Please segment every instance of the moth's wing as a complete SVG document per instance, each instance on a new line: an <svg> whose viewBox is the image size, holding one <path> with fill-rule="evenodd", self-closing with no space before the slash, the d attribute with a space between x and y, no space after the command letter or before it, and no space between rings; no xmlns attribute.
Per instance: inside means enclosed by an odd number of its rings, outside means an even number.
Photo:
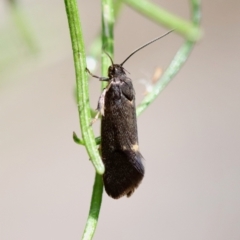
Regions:
<svg viewBox="0 0 240 240"><path fill-rule="evenodd" d="M143 157L138 150L138 143L137 128L135 102L134 90L131 82L128 82L119 88L110 89L110 92L105 101L105 115L102 124L102 133L104 133L104 138L102 138L103 149L102 150L103 161L105 166L105 172L103 177L105 189L108 194L109 195L114 198L118 198L124 195L130 196L134 190L140 183L144 175Z"/></svg>
<svg viewBox="0 0 240 240"><path fill-rule="evenodd" d="M112 114L114 115L111 116L112 120L112 122L118 122L117 126L114 126L114 130L116 139L119 144L120 142L120 144L119 148L124 150L123 146L128 148L129 149L134 149L138 148L138 141L137 122L136 115L135 98L135 94L133 86L131 80L128 78L126 78L123 85L121 85L121 90L120 88L121 96L120 101L117 102L113 105L114 111L118 113L117 115Z"/></svg>
<svg viewBox="0 0 240 240"><path fill-rule="evenodd" d="M105 189L108 195L112 197L117 199L124 195L130 196L133 192L138 186L142 180L144 175L144 168L142 162L142 157L139 152L135 153L131 151L125 150L127 151L121 151L115 150L117 151L112 152L108 159L105 163L106 170L103 177Z"/></svg>

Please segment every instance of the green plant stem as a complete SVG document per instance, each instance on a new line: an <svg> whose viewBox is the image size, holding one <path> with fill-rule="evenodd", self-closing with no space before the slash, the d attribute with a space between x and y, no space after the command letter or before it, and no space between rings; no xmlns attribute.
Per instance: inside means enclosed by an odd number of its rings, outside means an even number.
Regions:
<svg viewBox="0 0 240 240"><path fill-rule="evenodd" d="M76 0L65 0L65 4L68 20L69 27L71 38L75 69L77 90L77 99L79 116L80 122L80 126L82 134L82 138L85 144L86 149L90 158L94 165L96 170L99 174L103 174L104 170L104 166L96 146L95 139L92 128L90 126L91 119L89 97L89 93L87 77L86 70L85 72L86 66L86 59L84 47L83 36L80 22Z"/></svg>
<svg viewBox="0 0 240 240"><path fill-rule="evenodd" d="M37 53L39 49L37 45L37 43L32 30L29 24L29 20L27 18L26 20L26 15L21 8L18 3L17 0L8 0L9 5L11 10L13 21L15 25L19 31L21 37L28 48L30 52L30 53L35 54Z"/></svg>
<svg viewBox="0 0 240 240"><path fill-rule="evenodd" d="M103 52L101 62L102 62L102 76L107 76L108 72L108 68L111 64L111 62L109 58L104 52L107 52L113 59L113 36L114 16L114 8L113 1L111 0L102 0L102 50ZM108 84L103 82L102 87L107 86L105 85Z"/></svg>
<svg viewBox="0 0 240 240"><path fill-rule="evenodd" d="M92 199L89 213L82 240L88 240L92 239L96 229L100 210L101 208L102 195L103 189L103 185L102 176L100 176L96 173L94 186L93 188ZM102 0L102 46L103 50L107 52L111 56L113 56L113 36L114 14L113 0ZM109 66L111 62L107 56L104 53L102 56L102 76L107 76L107 71Z"/></svg>
<svg viewBox="0 0 240 240"><path fill-rule="evenodd" d="M139 116L157 97L159 95L161 91L163 91L168 84L173 78L177 73L185 62L193 46L193 43L189 42L187 42L183 44L183 45L179 50L172 61L169 66L163 74L161 78L154 86L151 92L148 94L146 96L137 107L137 115Z"/></svg>
<svg viewBox="0 0 240 240"><path fill-rule="evenodd" d="M92 239L96 229L99 215L100 210L101 206L102 195L103 191L103 185L102 176L100 175L96 172L95 178L92 195L91 204L91 205L88 217L83 235L82 240L90 240Z"/></svg>
<svg viewBox="0 0 240 240"><path fill-rule="evenodd" d="M174 30L185 38L191 41L195 41L199 40L202 34L200 29L195 25L192 23L178 17L169 12L155 4L152 3L146 0L123 0L126 4L143 15L159 24L160 24L170 29L174 29Z"/></svg>
<svg viewBox="0 0 240 240"><path fill-rule="evenodd" d="M137 115L139 115L146 109L148 105L154 101L160 93L170 82L173 78L179 71L186 61L192 50L194 45L194 41L187 40L179 50L176 54L174 58L160 79L154 87L152 91L146 96L138 106L137 109ZM200 22L200 14L201 16L200 7L200 1L198 0L191 0L192 17L192 21L195 26L198 27Z"/></svg>
<svg viewBox="0 0 240 240"><path fill-rule="evenodd" d="M100 33L99 33L97 37L94 40L90 47L90 56L95 57L93 58L97 58L101 53L102 36ZM122 0L115 0L114 3L114 16L115 20L117 19L122 8Z"/></svg>
<svg viewBox="0 0 240 240"><path fill-rule="evenodd" d="M88 56L92 58L96 61L97 61L97 59L100 55L102 51L101 47L102 43L102 35L103 34L99 33L94 40L90 47L89 55ZM114 3L114 16L115 20L117 19L122 8L122 4L123 5L121 0L115 0ZM97 112L95 110L91 109L92 112L91 113L92 118L94 118ZM96 69L92 69L94 70L90 72L92 72ZM89 77L90 79L90 76Z"/></svg>

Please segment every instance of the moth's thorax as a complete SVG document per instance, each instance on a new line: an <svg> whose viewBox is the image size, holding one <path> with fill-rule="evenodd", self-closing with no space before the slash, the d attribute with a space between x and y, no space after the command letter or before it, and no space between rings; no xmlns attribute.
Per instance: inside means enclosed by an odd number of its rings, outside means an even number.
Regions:
<svg viewBox="0 0 240 240"><path fill-rule="evenodd" d="M119 78L119 80L122 76L126 76L126 73L124 69L121 65L117 64L115 64L111 65L108 69L108 76L110 79Z"/></svg>

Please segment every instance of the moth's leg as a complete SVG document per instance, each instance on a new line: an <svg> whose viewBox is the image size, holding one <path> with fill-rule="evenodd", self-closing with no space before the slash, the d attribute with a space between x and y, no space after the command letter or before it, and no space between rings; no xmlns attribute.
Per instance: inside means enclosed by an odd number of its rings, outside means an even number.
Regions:
<svg viewBox="0 0 240 240"><path fill-rule="evenodd" d="M88 68L86 68L86 70L91 76L100 80L101 81L109 81L109 78L105 77L100 77L95 75L90 72Z"/></svg>
<svg viewBox="0 0 240 240"><path fill-rule="evenodd" d="M105 105L104 107L105 103L105 95L108 89L106 88L105 88L99 98L97 109L101 114L103 117L104 115L104 109Z"/></svg>
<svg viewBox="0 0 240 240"><path fill-rule="evenodd" d="M106 93L109 89L111 86L111 81L103 91L99 98L97 107L96 111L97 109L97 113L93 120L91 121L91 125L96 122L96 121L101 113L102 116L104 116L105 101L105 97Z"/></svg>
<svg viewBox="0 0 240 240"><path fill-rule="evenodd" d="M95 123L97 120L100 114L103 116L104 116L104 110L105 96L107 89L108 88L105 88L99 98L97 107L96 111L97 109L97 113L95 117L94 118L93 120L92 118L91 125Z"/></svg>
<svg viewBox="0 0 240 240"><path fill-rule="evenodd" d="M101 113L102 116L104 116L104 107L105 99L105 95L108 89L110 88L111 84L110 82L107 87L108 88L105 88L99 98L97 108L97 112L96 116L92 120L90 124L91 125L96 122L96 121ZM86 68L86 70L91 76L100 80L101 81L108 81L111 79L104 77L100 77L93 74L89 71L90 70Z"/></svg>

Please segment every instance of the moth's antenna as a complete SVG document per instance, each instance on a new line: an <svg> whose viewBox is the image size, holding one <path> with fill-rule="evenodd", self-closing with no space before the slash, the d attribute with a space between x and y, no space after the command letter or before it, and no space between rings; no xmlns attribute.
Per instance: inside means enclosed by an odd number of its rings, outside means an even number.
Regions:
<svg viewBox="0 0 240 240"><path fill-rule="evenodd" d="M104 52L109 58L112 64L112 67L114 65L113 61L110 55L104 50L103 49Z"/></svg>
<svg viewBox="0 0 240 240"><path fill-rule="evenodd" d="M175 29L171 30L163 35L154 39L147 43L142 46L131 53L120 65L123 66L124 63L133 55L140 50L151 44L156 41L164 37L174 31L174 30Z"/></svg>

